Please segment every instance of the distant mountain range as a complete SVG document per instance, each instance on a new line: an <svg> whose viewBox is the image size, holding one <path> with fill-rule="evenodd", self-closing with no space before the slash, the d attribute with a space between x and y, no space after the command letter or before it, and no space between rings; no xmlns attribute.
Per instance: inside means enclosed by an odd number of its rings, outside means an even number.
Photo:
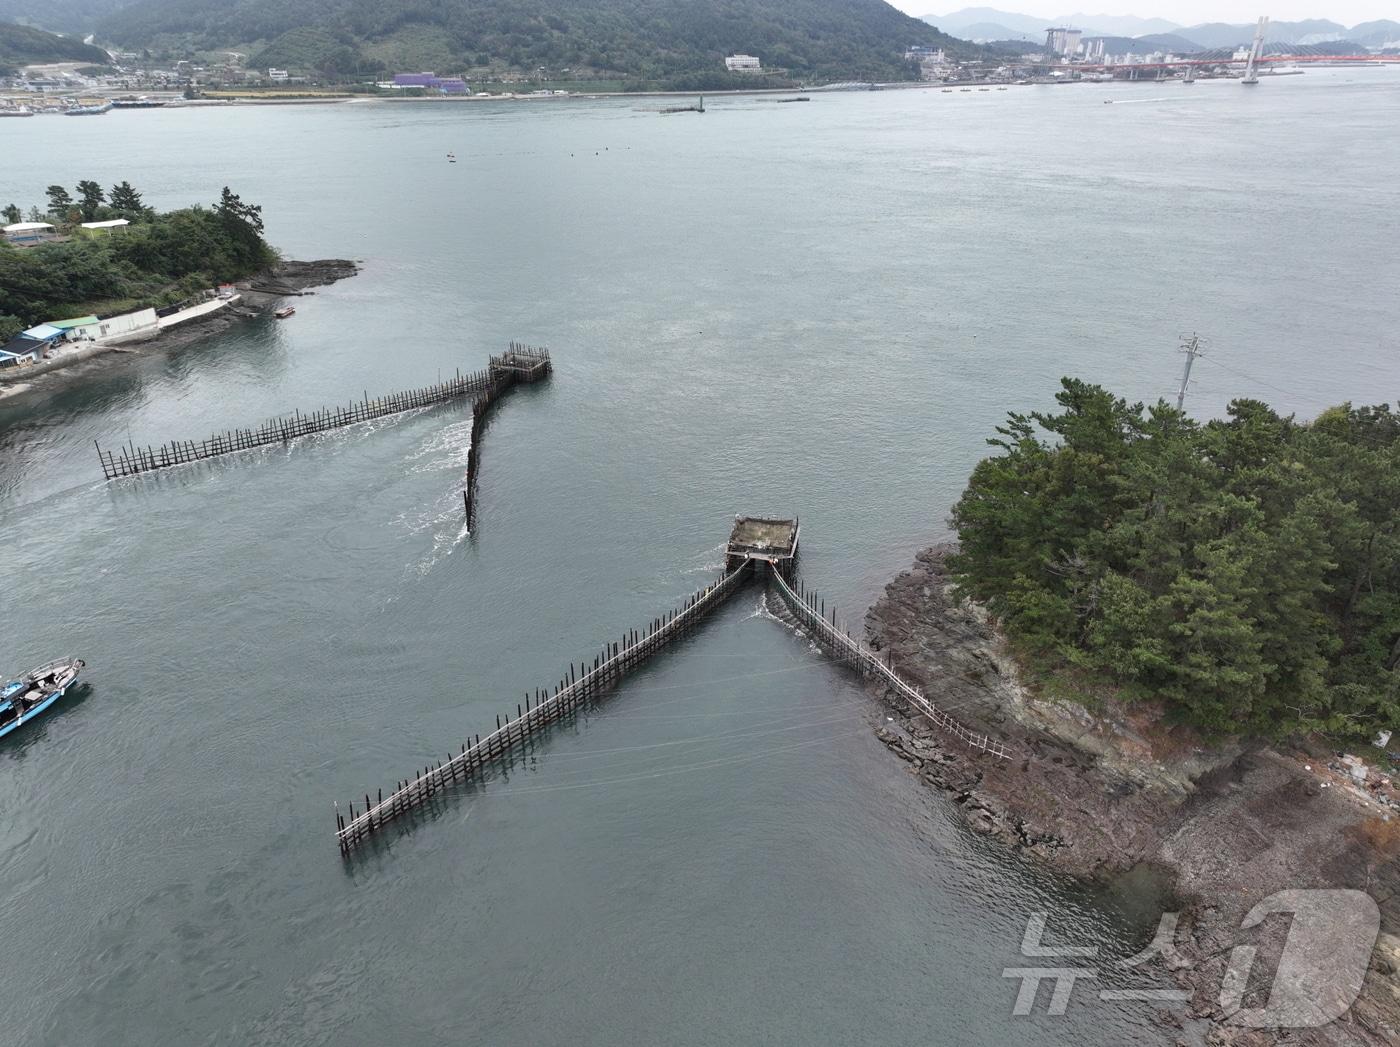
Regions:
<svg viewBox="0 0 1400 1047"><path fill-rule="evenodd" d="M686 90L708 90L767 81L725 71L724 56L742 52L759 57L764 68L797 80L899 80L916 78L918 69L903 56L912 44L944 49L956 54L976 54L980 49L905 14L881 0L0 0L0 15L76 34L92 34L101 45L187 57L220 50L246 54L248 68L278 67L342 78L362 78L399 70L431 70L474 77L542 69L559 78L625 78L636 84L660 84Z"/></svg>
<svg viewBox="0 0 1400 1047"><path fill-rule="evenodd" d="M1065 26L1083 29L1085 38L1106 37L1116 41L1130 39L1142 42L1168 35L1175 40L1175 45L1148 49L1177 50L1205 50L1243 45L1252 40L1255 24L1206 23L1187 27L1159 18L1074 13L1047 19L984 7L972 7L941 15L925 15L923 20L956 37L973 41L1016 40L1044 43L1046 27ZM1266 38L1269 42L1299 45L1313 45L1342 40L1353 41L1369 48L1400 47L1400 21L1383 20L1364 23L1349 28L1326 18L1291 22L1271 22Z"/></svg>

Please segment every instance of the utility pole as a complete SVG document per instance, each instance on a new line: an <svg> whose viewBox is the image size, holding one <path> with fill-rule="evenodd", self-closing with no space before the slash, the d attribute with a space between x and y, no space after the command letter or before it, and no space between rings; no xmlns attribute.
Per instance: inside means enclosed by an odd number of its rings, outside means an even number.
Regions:
<svg viewBox="0 0 1400 1047"><path fill-rule="evenodd" d="M1194 332L1189 339L1185 340L1180 348L1187 355L1176 404L1177 411L1182 411L1192 365L1196 357L1203 353L1198 336Z"/></svg>

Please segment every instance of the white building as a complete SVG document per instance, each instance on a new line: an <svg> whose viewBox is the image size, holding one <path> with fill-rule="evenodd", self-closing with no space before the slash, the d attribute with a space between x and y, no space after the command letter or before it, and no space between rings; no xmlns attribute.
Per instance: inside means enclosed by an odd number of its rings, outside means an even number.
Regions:
<svg viewBox="0 0 1400 1047"><path fill-rule="evenodd" d="M268 79L276 83L286 82L289 78L289 71L284 69L268 68L267 73Z"/></svg>
<svg viewBox="0 0 1400 1047"><path fill-rule="evenodd" d="M741 54L725 57L725 66L728 71L735 72L756 73L761 71L760 59L754 56Z"/></svg>
<svg viewBox="0 0 1400 1047"><path fill-rule="evenodd" d="M1054 54L1059 55L1073 55L1078 51L1082 35L1082 30L1065 27L1057 27L1046 29L1046 48Z"/></svg>
<svg viewBox="0 0 1400 1047"><path fill-rule="evenodd" d="M116 344L153 338L159 331L156 309L149 308L130 313L113 316L70 328L68 336L70 340L83 340L102 341L108 344Z"/></svg>

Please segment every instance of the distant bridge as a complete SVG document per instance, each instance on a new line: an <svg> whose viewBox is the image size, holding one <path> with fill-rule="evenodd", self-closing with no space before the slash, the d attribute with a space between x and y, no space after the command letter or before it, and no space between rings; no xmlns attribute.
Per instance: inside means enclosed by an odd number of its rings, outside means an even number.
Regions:
<svg viewBox="0 0 1400 1047"><path fill-rule="evenodd" d="M1245 60L1231 57L1191 57L1176 58L1159 62L1098 64L1076 63L1071 66L1057 66L1053 68L1074 71L1091 71L1112 72L1190 67L1195 68L1243 65ZM1298 54L1294 55L1262 55L1257 60L1257 65L1288 64L1299 63L1318 64L1387 65L1400 64L1400 55L1336 55Z"/></svg>

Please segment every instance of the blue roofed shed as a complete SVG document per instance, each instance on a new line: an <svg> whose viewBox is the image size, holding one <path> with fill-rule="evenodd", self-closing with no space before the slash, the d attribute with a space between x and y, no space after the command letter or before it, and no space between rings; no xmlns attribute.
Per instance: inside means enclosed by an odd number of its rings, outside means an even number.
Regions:
<svg viewBox="0 0 1400 1047"><path fill-rule="evenodd" d="M21 337L29 338L39 342L51 342L62 338L66 333L64 329L50 324L41 324L22 332Z"/></svg>

